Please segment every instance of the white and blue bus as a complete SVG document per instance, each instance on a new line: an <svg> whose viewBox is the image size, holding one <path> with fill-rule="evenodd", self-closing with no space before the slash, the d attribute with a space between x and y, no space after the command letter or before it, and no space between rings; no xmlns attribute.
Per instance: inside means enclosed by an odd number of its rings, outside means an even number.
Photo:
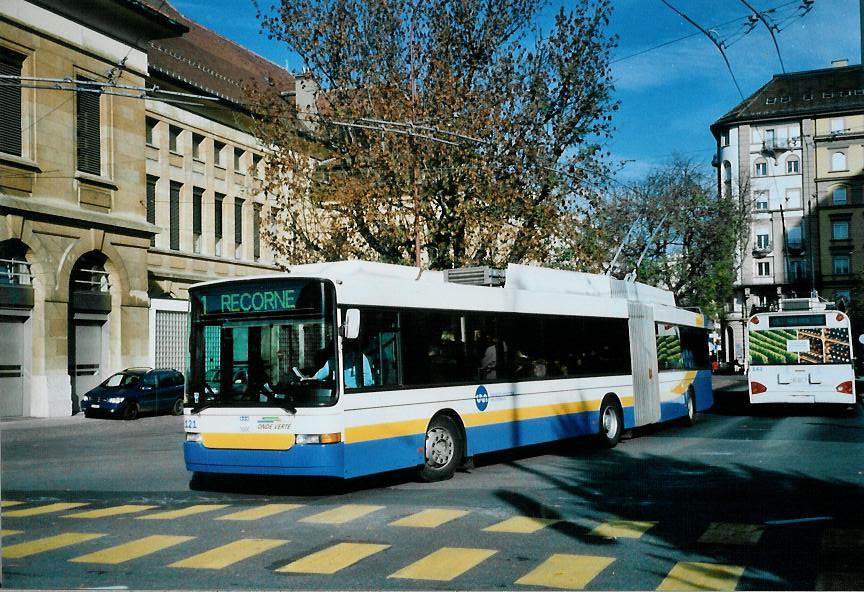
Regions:
<svg viewBox="0 0 864 592"><path fill-rule="evenodd" d="M614 446L625 429L679 418L688 423L713 404L706 321L702 314L676 307L672 294L646 285L595 275L516 265L506 268L502 287L456 283L465 275L427 271L418 278L417 268L355 261L295 266L280 275L208 282L191 287L190 370L188 374L184 453L187 469L196 473L261 474L354 477L415 466L425 481L447 479L467 459L478 454L590 434L607 446Z"/></svg>
<svg viewBox="0 0 864 592"><path fill-rule="evenodd" d="M851 329L848 315L836 309L833 303L827 303L816 298L780 299L779 310L759 313L750 317L747 328L749 400L751 404L776 403L827 403L851 406L856 404L855 377Z"/></svg>

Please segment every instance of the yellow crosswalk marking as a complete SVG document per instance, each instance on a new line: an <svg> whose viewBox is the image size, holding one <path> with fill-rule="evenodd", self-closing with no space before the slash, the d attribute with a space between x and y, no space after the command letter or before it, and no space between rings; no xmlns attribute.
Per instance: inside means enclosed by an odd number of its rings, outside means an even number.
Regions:
<svg viewBox="0 0 864 592"><path fill-rule="evenodd" d="M619 520L612 520L598 525L589 535L606 538L626 538L639 539L648 530L654 526L657 522Z"/></svg>
<svg viewBox="0 0 864 592"><path fill-rule="evenodd" d="M24 502L19 501L7 500L3 500L1 501L0 502L0 508L2 508L14 506L23 504Z"/></svg>
<svg viewBox="0 0 864 592"><path fill-rule="evenodd" d="M759 525L736 523L711 523L709 527L706 531L698 540L698 542L708 544L717 544L747 546L752 546L757 544L764 532L764 527Z"/></svg>
<svg viewBox="0 0 864 592"><path fill-rule="evenodd" d="M427 509L414 514L400 519L389 524L392 526L397 526L421 528L434 528L453 520L457 519L468 514L469 511L448 509Z"/></svg>
<svg viewBox="0 0 864 592"><path fill-rule="evenodd" d="M20 543L8 546L4 546L2 550L2 557L12 559L27 557L32 555L65 547L95 539L106 535L103 534L91 533L73 533L64 533L28 542Z"/></svg>
<svg viewBox="0 0 864 592"><path fill-rule="evenodd" d="M384 506L351 504L349 504L330 510L326 511L301 519L300 522L323 524L342 524L348 522L384 508Z"/></svg>
<svg viewBox="0 0 864 592"><path fill-rule="evenodd" d="M486 549L445 547L402 569L387 577L392 578L441 581L450 581L471 569L494 554L498 551Z"/></svg>
<svg viewBox="0 0 864 592"><path fill-rule="evenodd" d="M303 504L266 504L262 506L236 512L217 518L217 520L248 521L256 520L287 511L303 507Z"/></svg>
<svg viewBox="0 0 864 592"><path fill-rule="evenodd" d="M267 539L241 539L208 551L171 564L168 567L198 569L220 569L287 543L287 540Z"/></svg>
<svg viewBox="0 0 864 592"><path fill-rule="evenodd" d="M560 520L554 519L547 519L522 516L516 516L508 519L483 529L483 531L490 532L501 532L510 533L529 534L535 532L553 524L560 522Z"/></svg>
<svg viewBox="0 0 864 592"><path fill-rule="evenodd" d="M20 534L24 531L16 530L0 530L0 536L10 536Z"/></svg>
<svg viewBox="0 0 864 592"><path fill-rule="evenodd" d="M162 550L196 538L191 536L152 535L147 537L74 558L69 561L79 563L118 564L152 554Z"/></svg>
<svg viewBox="0 0 864 592"><path fill-rule="evenodd" d="M76 518L81 519L98 518L114 516L140 512L157 507L153 505L121 505L102 509L86 511L73 514L64 515L63 518Z"/></svg>
<svg viewBox="0 0 864 592"><path fill-rule="evenodd" d="M229 504L202 504L190 506L185 508L149 514L135 518L141 520L169 520L222 509L229 506Z"/></svg>
<svg viewBox="0 0 864 592"><path fill-rule="evenodd" d="M616 559L611 557L564 554L554 554L535 569L518 580L516 584L566 589L579 589L583 588Z"/></svg>
<svg viewBox="0 0 864 592"><path fill-rule="evenodd" d="M276 572L289 573L333 574L390 547L390 545L384 544L349 543L340 543L321 551L311 554L277 569Z"/></svg>
<svg viewBox="0 0 864 592"><path fill-rule="evenodd" d="M678 562L656 590L734 590L740 577L743 573L744 567L738 566L696 562Z"/></svg>
<svg viewBox="0 0 864 592"><path fill-rule="evenodd" d="M54 503L25 509L15 510L3 513L3 518L14 517L26 517L45 514L58 512L78 507L90 505L86 503Z"/></svg>

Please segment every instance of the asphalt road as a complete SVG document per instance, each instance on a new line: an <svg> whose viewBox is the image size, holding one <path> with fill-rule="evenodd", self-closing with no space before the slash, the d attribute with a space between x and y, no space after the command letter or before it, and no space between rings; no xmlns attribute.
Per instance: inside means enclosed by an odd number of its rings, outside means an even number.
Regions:
<svg viewBox="0 0 864 592"><path fill-rule="evenodd" d="M447 482L423 485L406 472L345 483L288 479L233 479L192 489L182 461L182 419L170 416L146 417L134 422L73 418L2 421L2 472L3 586L12 588L257 589L397 590L506 589L863 589L864 581L864 418L860 406L851 412L811 407L750 408L739 377L716 377L717 404L691 428L671 424L639 430L612 450L601 450L582 440L483 457Z"/></svg>

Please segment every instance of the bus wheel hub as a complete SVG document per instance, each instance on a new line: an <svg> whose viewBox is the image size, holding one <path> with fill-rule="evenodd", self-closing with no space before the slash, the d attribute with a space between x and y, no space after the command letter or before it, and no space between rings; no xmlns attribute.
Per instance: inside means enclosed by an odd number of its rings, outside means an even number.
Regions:
<svg viewBox="0 0 864 592"><path fill-rule="evenodd" d="M453 455L454 445L452 438L446 430L439 428L431 429L427 434L426 443L426 457L430 465L443 466L449 462Z"/></svg>

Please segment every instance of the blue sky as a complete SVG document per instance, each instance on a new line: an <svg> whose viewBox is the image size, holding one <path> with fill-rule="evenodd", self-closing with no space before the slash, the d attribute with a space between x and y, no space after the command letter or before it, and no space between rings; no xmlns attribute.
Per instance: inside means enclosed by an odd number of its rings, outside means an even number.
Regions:
<svg viewBox="0 0 864 592"><path fill-rule="evenodd" d="M708 164L715 148L708 126L742 100L719 51L702 33L658 0L613 0L614 9L609 32L619 35L619 45L613 54L613 72L620 109L615 118L616 133L607 146L616 161L626 161L618 178L636 179L677 154ZM758 11L775 10L765 16L781 29L776 35L786 72L830 67L831 60L848 59L850 64L861 63L859 0L815 0L812 10L804 16L797 16L801 0L748 0ZM667 0L675 7L728 45L726 54L745 98L782 70L771 36L761 23L744 36L749 11L741 0ZM262 36L251 0L170 0L181 13L278 64L297 71L303 66L281 45ZM552 0L553 8L562 2Z"/></svg>

